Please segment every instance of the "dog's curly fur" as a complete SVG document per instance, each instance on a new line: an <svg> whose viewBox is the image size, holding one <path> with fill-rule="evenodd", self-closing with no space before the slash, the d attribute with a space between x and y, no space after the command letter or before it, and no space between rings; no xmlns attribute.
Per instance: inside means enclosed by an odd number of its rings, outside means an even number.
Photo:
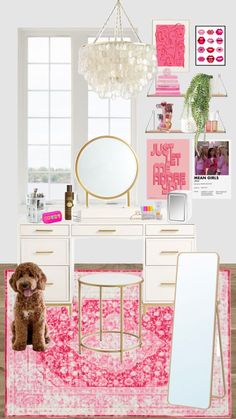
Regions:
<svg viewBox="0 0 236 419"><path fill-rule="evenodd" d="M10 285L17 294L14 309L14 320L12 323L12 339L13 349L17 351L25 350L27 345L33 345L33 350L38 351L44 351L46 348L50 340L48 333L48 329L46 321L46 307L44 302L43 293L47 279L45 275L42 271L36 264L30 262L19 264L10 279Z"/></svg>

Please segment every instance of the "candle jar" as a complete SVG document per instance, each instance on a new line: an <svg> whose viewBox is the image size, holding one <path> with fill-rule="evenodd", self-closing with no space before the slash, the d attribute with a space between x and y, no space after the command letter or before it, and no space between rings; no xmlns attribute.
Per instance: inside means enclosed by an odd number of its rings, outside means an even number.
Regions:
<svg viewBox="0 0 236 419"><path fill-rule="evenodd" d="M217 112L210 112L209 115L209 120L206 122L205 127L206 132L217 132L218 130L218 117Z"/></svg>

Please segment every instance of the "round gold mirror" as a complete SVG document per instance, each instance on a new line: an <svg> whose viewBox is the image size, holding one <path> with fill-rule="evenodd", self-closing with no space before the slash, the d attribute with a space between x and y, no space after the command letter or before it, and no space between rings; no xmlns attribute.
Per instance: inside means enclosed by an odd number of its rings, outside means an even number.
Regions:
<svg viewBox="0 0 236 419"><path fill-rule="evenodd" d="M75 171L78 181L86 193L86 203L88 206L88 196L91 195L98 198L107 200L117 198L127 193L128 205L130 205L130 191L136 181L138 174L138 160L136 154L129 145L123 140L119 138L111 136L101 136L95 138L88 142L82 147L77 156L75 166Z"/></svg>

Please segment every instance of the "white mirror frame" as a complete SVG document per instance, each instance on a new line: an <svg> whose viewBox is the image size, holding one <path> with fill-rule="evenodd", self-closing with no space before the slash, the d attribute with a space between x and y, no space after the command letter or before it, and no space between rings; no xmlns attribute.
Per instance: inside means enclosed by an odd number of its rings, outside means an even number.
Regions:
<svg viewBox="0 0 236 419"><path fill-rule="evenodd" d="M177 263L176 284L174 310L174 317L171 354L168 395L168 403L175 405L206 409L210 407L212 395L213 366L216 322L218 278L219 272L219 256L215 253L196 253L179 253Z"/></svg>
<svg viewBox="0 0 236 419"><path fill-rule="evenodd" d="M88 206L88 199L89 195L93 196L93 197L105 200L114 199L122 196L123 195L127 194L127 203L130 207L130 191L134 185L137 179L139 170L138 159L134 151L127 142L120 138L113 136L105 135L107 136L101 136L94 138L83 145L78 154L76 159L75 166L75 171L76 177L79 183L86 193L86 206ZM95 142L102 139L107 139L114 140L120 142L128 148L136 164L136 170L134 174L133 178L131 182L124 191L122 191L118 194L107 196L103 196L98 194L93 191L88 189L88 188L81 179L79 171L79 161L85 149ZM122 161L121 164L122 166Z"/></svg>

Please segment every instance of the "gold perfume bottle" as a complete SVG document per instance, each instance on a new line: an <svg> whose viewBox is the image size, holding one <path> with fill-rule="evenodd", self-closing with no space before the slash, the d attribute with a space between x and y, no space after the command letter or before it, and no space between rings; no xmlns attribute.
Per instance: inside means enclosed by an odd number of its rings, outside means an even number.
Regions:
<svg viewBox="0 0 236 419"><path fill-rule="evenodd" d="M65 193L65 220L72 220L72 209L74 205L73 201L74 199L74 193L72 190L72 185L67 185L67 190Z"/></svg>

